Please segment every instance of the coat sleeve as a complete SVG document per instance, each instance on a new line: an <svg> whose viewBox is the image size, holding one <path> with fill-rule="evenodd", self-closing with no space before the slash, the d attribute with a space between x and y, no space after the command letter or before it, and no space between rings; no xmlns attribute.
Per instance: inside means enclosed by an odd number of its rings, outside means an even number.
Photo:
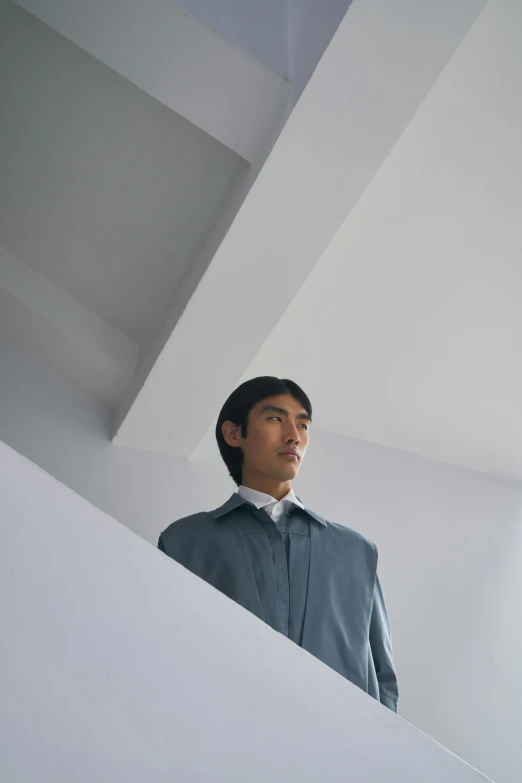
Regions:
<svg viewBox="0 0 522 783"><path fill-rule="evenodd" d="M398 683L393 660L393 655L389 623L386 607L379 579L377 574L375 583L372 613L370 623L370 645L378 682L380 702L393 711L397 713L398 693Z"/></svg>

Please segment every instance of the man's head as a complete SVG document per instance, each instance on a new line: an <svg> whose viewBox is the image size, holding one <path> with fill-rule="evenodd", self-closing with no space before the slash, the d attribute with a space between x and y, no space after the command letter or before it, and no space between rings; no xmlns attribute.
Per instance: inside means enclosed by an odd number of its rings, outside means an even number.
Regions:
<svg viewBox="0 0 522 783"><path fill-rule="evenodd" d="M291 380L267 376L262 376L243 383L229 397L221 410L216 427L216 436L221 455L233 479L238 486L242 483L243 473L263 477L268 481L289 482L296 477L308 445L309 429L312 416L312 408L309 399L299 386ZM297 457L282 453L295 450Z"/></svg>

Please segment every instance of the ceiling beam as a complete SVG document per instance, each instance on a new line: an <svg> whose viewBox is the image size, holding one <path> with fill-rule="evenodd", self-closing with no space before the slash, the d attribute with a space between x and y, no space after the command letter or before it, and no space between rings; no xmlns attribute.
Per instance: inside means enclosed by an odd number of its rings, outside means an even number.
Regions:
<svg viewBox="0 0 522 783"><path fill-rule="evenodd" d="M63 375L75 383L86 393L113 409L117 407L134 374L138 355L138 345L5 249L0 247L0 329L12 342L38 356Z"/></svg>
<svg viewBox="0 0 522 783"><path fill-rule="evenodd" d="M250 162L291 99L291 88L287 80L230 43L213 31L164 0L46 0L15 0L18 5L171 109Z"/></svg>
<svg viewBox="0 0 522 783"><path fill-rule="evenodd" d="M345 219L397 141L485 4L479 0L457 0L435 3L420 3L416 0L355 0L340 26L201 281L130 406L120 414L114 442L189 458L215 418L223 401L239 381ZM302 361L306 363L306 345L302 345Z"/></svg>

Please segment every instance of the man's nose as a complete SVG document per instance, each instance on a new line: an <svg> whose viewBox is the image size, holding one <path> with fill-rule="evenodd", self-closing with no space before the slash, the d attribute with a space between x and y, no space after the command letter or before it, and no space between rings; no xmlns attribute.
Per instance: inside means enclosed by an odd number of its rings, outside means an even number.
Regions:
<svg viewBox="0 0 522 783"><path fill-rule="evenodd" d="M300 439L300 434L297 428L295 427L289 429L286 434L286 439L287 441L291 441L294 443L298 443Z"/></svg>

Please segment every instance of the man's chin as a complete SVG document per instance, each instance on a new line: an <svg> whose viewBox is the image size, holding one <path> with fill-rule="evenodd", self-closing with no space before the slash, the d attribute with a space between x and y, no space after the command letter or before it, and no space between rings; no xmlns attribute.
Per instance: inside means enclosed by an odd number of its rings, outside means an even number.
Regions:
<svg viewBox="0 0 522 783"><path fill-rule="evenodd" d="M274 472L273 477L281 481L290 481L294 479L297 475L299 471L299 465L288 465L285 470L280 469Z"/></svg>

